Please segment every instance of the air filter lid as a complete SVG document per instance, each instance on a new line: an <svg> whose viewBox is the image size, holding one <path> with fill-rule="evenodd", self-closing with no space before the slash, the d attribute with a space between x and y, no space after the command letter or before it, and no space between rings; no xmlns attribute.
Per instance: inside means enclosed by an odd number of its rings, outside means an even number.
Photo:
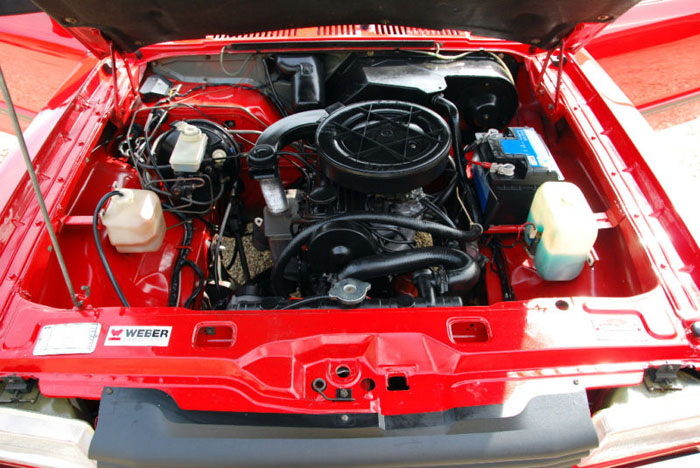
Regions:
<svg viewBox="0 0 700 468"><path fill-rule="evenodd" d="M332 180L351 189L368 193L403 193L427 184L436 178L445 168L450 147L450 133L446 122L432 110L415 104L399 101L370 101L349 105L334 112L319 125L316 135L318 150L322 157L326 173Z"/></svg>

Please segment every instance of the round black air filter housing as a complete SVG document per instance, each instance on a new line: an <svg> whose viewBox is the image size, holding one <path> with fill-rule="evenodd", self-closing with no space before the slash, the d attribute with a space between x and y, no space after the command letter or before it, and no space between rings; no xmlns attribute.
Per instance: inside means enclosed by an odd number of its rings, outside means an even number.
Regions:
<svg viewBox="0 0 700 468"><path fill-rule="evenodd" d="M393 193L404 193L433 181L445 168L450 147L450 132L446 122L432 110L415 104L399 101L369 101L350 105L335 111L319 125L316 135L318 150L322 158L324 169L329 178L348 188L366 193L382 194Z"/></svg>

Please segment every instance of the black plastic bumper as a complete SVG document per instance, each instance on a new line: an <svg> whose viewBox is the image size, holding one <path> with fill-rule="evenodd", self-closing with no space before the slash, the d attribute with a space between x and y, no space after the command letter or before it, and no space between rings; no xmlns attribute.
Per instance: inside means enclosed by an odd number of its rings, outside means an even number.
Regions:
<svg viewBox="0 0 700 468"><path fill-rule="evenodd" d="M295 467L318 466L351 467L428 467L432 466L499 467L571 467L599 443L590 418L585 392L534 397L522 412L514 416L503 417L501 405L454 409L446 412L386 417L375 415L336 415L316 416L182 411L163 391L115 388L111 394L104 393L100 406L98 426L88 453L103 468L148 467Z"/></svg>

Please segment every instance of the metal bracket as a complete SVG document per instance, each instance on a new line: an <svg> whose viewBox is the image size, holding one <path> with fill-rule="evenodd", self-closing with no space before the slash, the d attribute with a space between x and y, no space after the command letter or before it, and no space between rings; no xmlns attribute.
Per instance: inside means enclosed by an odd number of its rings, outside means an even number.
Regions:
<svg viewBox="0 0 700 468"><path fill-rule="evenodd" d="M36 380L26 379L16 376L6 376L1 379L4 386L2 392L0 395L0 403L35 403L39 396L39 389Z"/></svg>
<svg viewBox="0 0 700 468"><path fill-rule="evenodd" d="M648 369L645 373L644 382L650 392L661 392L682 390L682 386L678 378L677 374L681 367L679 364L668 364L655 368Z"/></svg>
<svg viewBox="0 0 700 468"><path fill-rule="evenodd" d="M329 397L323 392L327 389L327 385L325 380L321 378L316 378L318 379L314 379L311 385L312 389L321 395L325 400L333 402L354 401L356 400L352 397L352 390L348 388L336 388L336 397L334 398Z"/></svg>

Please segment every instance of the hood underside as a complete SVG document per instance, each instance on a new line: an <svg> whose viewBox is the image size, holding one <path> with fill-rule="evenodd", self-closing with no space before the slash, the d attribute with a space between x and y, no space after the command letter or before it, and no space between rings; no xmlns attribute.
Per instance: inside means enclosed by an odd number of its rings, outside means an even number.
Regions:
<svg viewBox="0 0 700 468"><path fill-rule="evenodd" d="M610 22L640 0L444 0L437 2L394 0L353 1L343 0L270 0L262 2L258 0L221 0L217 1L169 0L33 0L36 4L69 30L74 27L89 27L98 29L120 49L129 52L144 46L166 41L203 38L207 35L220 34L235 35L284 29L343 24L368 24L379 23L435 29L459 29L482 35L532 44L545 49L554 47L580 23Z"/></svg>

